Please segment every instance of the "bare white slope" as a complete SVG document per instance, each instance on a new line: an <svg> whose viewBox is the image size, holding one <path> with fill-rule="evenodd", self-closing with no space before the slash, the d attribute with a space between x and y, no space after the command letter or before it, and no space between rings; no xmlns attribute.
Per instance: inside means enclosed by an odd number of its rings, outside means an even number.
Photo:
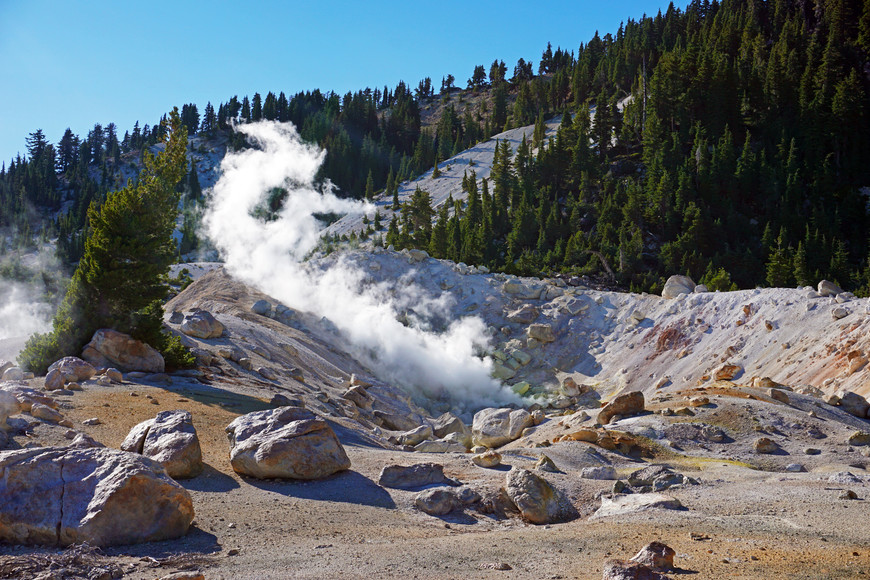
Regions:
<svg viewBox="0 0 870 580"><path fill-rule="evenodd" d="M433 179L431 170L414 180L401 183L399 187L399 199L403 203L409 200L417 187L429 192L432 206L436 211L452 195L455 200L465 200L466 194L462 190L462 179L464 174L473 170L479 180L489 177L492 169L492 163L496 144L507 140L514 155L524 136L530 142L534 129L534 124L501 133L439 164L440 177ZM347 215L332 224L325 230L325 235L348 235L352 232L359 232L365 228L360 215ZM393 216L392 198L382 193L372 201L380 213L383 227L386 228ZM547 122L547 137L555 135L561 121L561 117L557 117ZM373 219L374 214L370 214L369 220Z"/></svg>
<svg viewBox="0 0 870 580"><path fill-rule="evenodd" d="M832 298L820 298L810 289L769 289L691 294L668 300L654 295L596 291L569 287L557 280L518 279L501 274L477 274L475 269L432 258L415 261L413 253L378 250L371 252L338 253L358 264L374 282L402 279L414 283L434 297L444 295L443 322L465 316L480 316L491 329L494 351L524 351L532 360L506 382L530 381L534 387L554 389L566 374L595 387L605 397L623 389L653 391L663 378L670 379L661 389L674 390L696 385L725 361L744 368L734 380L748 383L753 376L768 377L789 386L811 385L831 393L842 387L865 395L870 394L867 359L870 348L870 301L858 298L840 305ZM556 341L544 344L528 340L529 324L511 322L507 316L524 305L534 306L538 313L533 323L551 325ZM518 283L534 295L539 288L539 298L520 298L515 289ZM836 320L832 311L842 306L849 314ZM337 258L333 254L317 263L328 268ZM435 328L439 320L426 320Z"/></svg>

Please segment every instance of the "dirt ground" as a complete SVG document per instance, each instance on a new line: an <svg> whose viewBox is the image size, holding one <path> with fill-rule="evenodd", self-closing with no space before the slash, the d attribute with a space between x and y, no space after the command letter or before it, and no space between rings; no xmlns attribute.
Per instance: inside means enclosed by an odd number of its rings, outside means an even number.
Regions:
<svg viewBox="0 0 870 580"><path fill-rule="evenodd" d="M472 465L469 454L415 454L372 447L341 423L333 423L353 463L350 470L320 481L304 482L248 479L232 472L224 427L237 415L270 406L250 385L216 383L210 386L179 378L166 387L130 383L108 387L86 384L84 391L58 398L63 412L81 430L109 446L117 447L132 426L164 409L190 410L200 437L206 469L199 477L181 482L192 494L197 515L188 536L177 540L105 549L93 556L92 567L117 565L127 579L159 578L178 571L199 570L209 579L302 578L600 578L603 562L610 557L629 558L648 542L658 539L676 550L674 577L721 578L862 578L870 571L870 536L865 529L870 513L866 483L851 486L858 494L859 500L837 499L844 486L827 483L826 472L843 467L862 477L863 468L831 465L806 473L769 472L745 468L737 462L706 462L693 474L702 484L667 491L687 508L680 511L654 510L618 518L588 519L600 503L595 494L608 490L612 482L580 479L561 443L547 450L565 472L545 475L572 498L582 517L566 524L538 526L469 511L440 518L426 515L412 507L415 492L382 488L376 484L382 466L432 461L444 464L446 474L483 491L497 491L509 466L532 467L539 455L539 449L514 448L504 452L504 467L487 470ZM22 565L29 561L62 561L63 550L0 545L0 576L7 577L17 564L20 578L39 576ZM16 444L59 444L65 430L41 424L27 440L16 439ZM98 417L102 424L85 428L82 420ZM621 474L638 466L629 464L620 467Z"/></svg>

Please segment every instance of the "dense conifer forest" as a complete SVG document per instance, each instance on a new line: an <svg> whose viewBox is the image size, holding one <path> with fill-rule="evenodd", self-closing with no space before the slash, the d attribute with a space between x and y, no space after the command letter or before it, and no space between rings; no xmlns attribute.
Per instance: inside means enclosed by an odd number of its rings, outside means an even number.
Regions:
<svg viewBox="0 0 870 580"><path fill-rule="evenodd" d="M432 255L522 274L565 272L599 275L629 290L657 290L669 274L685 273L715 289L799 285L827 278L866 294L870 289L867 198L870 192L870 0L693 0L688 6L625 22L618 30L596 35L574 49L545 47L537 66L521 58L511 70L502 60L475 67L464 87L446 74L437 93L431 79L342 95L318 91L233 97L216 106L183 105L180 118L191 136L226 136L232 148L247 146L233 125L265 119L294 122L303 138L329 151L321 171L346 196L394 195L397 184L503 129L535 123L534 137L514 151L500 144L489 180L478 181L471 171L463 184L468 201L432 210L427 192L418 190L394 223L377 223L378 235L395 246L426 248ZM83 138L68 131L53 145L39 129L26 138L27 152L0 167L0 227L15 234L4 239L5 273L16 274L7 255L40 240L57 239L57 256L72 265L83 255L90 204L98 204L138 171L142 151L162 139L162 124L157 120L119 134L116 124L98 125ZM178 187L194 203L200 194L195 170ZM544 121L561 114L563 123L554 139L544 139Z"/></svg>

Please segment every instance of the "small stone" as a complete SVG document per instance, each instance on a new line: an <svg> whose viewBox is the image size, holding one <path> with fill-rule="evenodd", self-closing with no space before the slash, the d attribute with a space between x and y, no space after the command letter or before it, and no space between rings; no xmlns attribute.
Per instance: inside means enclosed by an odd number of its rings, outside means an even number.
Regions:
<svg viewBox="0 0 870 580"><path fill-rule="evenodd" d="M809 447L811 448L805 448L804 450L804 454L809 455L817 455L821 454L821 450L817 448L813 448Z"/></svg>
<svg viewBox="0 0 870 580"><path fill-rule="evenodd" d="M778 444L772 440L765 437L761 437L754 442L753 447L755 453L762 454L769 454L776 453L780 448Z"/></svg>
<svg viewBox="0 0 870 580"><path fill-rule="evenodd" d="M501 454L494 450L487 450L486 452L472 456L472 462L480 467L487 468L493 468L498 466L501 462L502 458Z"/></svg>
<svg viewBox="0 0 870 580"><path fill-rule="evenodd" d="M807 470L805 466L801 464L797 463L792 463L785 466L785 471L794 473L799 472L806 472Z"/></svg>
<svg viewBox="0 0 870 580"><path fill-rule="evenodd" d="M93 426L100 425L102 421L98 418L91 418L83 421L82 422L83 425L89 426Z"/></svg>
<svg viewBox="0 0 870 580"><path fill-rule="evenodd" d="M632 561L645 565L653 570L662 572L670 570L674 568L674 562L675 550L660 542L654 541L642 548L632 559Z"/></svg>
<svg viewBox="0 0 870 580"><path fill-rule="evenodd" d="M552 460L552 459L547 456L542 454L538 461L536 463L534 468L537 470L555 473L559 473L560 471Z"/></svg>
<svg viewBox="0 0 870 580"><path fill-rule="evenodd" d="M852 490L844 490L838 497L838 499L847 500L854 500L858 499L857 493Z"/></svg>

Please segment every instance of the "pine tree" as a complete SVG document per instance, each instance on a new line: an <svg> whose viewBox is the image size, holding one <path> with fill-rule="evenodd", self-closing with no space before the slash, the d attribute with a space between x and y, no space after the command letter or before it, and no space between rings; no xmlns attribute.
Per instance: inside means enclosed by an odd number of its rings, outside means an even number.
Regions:
<svg viewBox="0 0 870 580"><path fill-rule="evenodd" d="M365 190L365 200L372 201L374 194L374 180L371 169L369 170L366 181Z"/></svg>

